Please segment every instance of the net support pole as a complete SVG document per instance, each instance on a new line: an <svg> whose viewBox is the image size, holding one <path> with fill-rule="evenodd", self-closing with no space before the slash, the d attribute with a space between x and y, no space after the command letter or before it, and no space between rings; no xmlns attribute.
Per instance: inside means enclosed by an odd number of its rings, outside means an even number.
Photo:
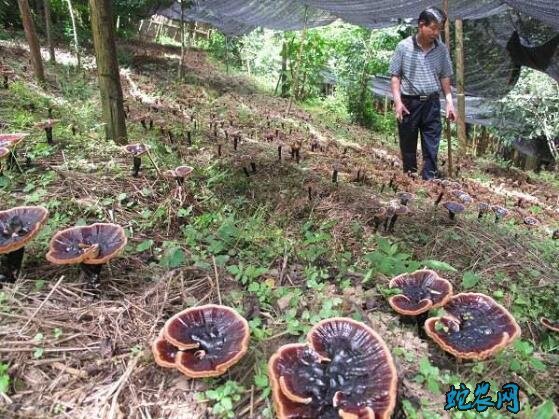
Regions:
<svg viewBox="0 0 559 419"><path fill-rule="evenodd" d="M298 90L299 73L301 65L303 51L304 47L304 43L306 38L307 27L308 7L309 6L305 6L304 17L304 25L303 30L301 34L300 45L297 58L296 67L293 80L292 87L292 91L288 105L287 112L286 110L286 115L289 115L293 102L294 97Z"/></svg>
<svg viewBox="0 0 559 419"><path fill-rule="evenodd" d="M448 163L448 176L452 178L453 170L453 166L452 143L452 137L450 121L447 117L445 120L445 135L447 139ZM450 28L449 11L449 7L448 0L443 0L443 8L444 12L447 17L445 24L445 44L449 52L451 47L450 42Z"/></svg>
<svg viewBox="0 0 559 419"><path fill-rule="evenodd" d="M466 124L465 105L464 67L463 33L463 23L462 19L457 19L455 23L456 55L456 67L457 107L458 115L457 126L459 145L461 151L463 155L467 152Z"/></svg>

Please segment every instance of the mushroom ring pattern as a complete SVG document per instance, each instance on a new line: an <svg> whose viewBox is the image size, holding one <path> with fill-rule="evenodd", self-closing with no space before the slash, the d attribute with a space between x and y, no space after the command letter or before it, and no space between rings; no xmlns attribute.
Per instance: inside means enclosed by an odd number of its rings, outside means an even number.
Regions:
<svg viewBox="0 0 559 419"><path fill-rule="evenodd" d="M370 328L362 323L349 318L331 318L320 322L311 329L307 336L307 344L288 344L281 347L273 354L268 363L268 372L272 386L273 399L278 419L305 418L309 419L350 418L370 419L389 418L395 406L397 389L397 373L391 354L382 338Z"/></svg>

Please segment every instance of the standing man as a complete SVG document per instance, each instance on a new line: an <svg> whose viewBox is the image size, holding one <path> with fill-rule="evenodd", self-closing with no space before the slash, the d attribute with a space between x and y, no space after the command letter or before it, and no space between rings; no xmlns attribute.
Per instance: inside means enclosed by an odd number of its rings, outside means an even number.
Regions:
<svg viewBox="0 0 559 419"><path fill-rule="evenodd" d="M438 176L437 157L442 128L440 116L440 89L444 93L446 101L446 117L452 121L457 120L452 99L450 78L453 74L452 65L448 49L440 40L439 36L444 27L446 17L443 11L434 6L422 11L419 17L417 34L402 40L398 45L390 63L391 87L399 129L400 144L404 173L417 172L417 137L420 132L423 161L422 178L426 180Z"/></svg>

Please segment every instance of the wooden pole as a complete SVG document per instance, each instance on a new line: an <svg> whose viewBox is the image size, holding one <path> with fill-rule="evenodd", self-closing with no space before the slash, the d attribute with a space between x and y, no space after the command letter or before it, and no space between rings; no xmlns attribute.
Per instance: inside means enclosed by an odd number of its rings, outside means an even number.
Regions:
<svg viewBox="0 0 559 419"><path fill-rule="evenodd" d="M452 144L452 135L450 121L449 119L445 119L445 135L447 139L448 165L448 176L452 178L453 172L453 167ZM443 7L445 14L447 17L445 24L445 43L448 50L450 54L451 45L450 44L450 30L449 7L448 0L443 0Z"/></svg>
<svg viewBox="0 0 559 419"><path fill-rule="evenodd" d="M467 151L466 125L465 120L465 97L464 74L464 62L463 39L463 23L462 19L457 19L455 23L456 55L456 76L458 117L457 124L459 147L464 155Z"/></svg>
<svg viewBox="0 0 559 419"><path fill-rule="evenodd" d="M298 90L298 82L299 74L302 58L304 44L306 37L307 28L308 6L305 6L304 19L304 25L303 30L301 36L300 45L297 58L296 68L292 85L292 90L286 114L289 115L293 102L294 97Z"/></svg>
<svg viewBox="0 0 559 419"><path fill-rule="evenodd" d="M36 78L39 83L44 83L45 79L44 70L41 55L39 42L30 10L28 0L18 0L18 3L24 28L26 38L30 48L31 59Z"/></svg>
<svg viewBox="0 0 559 419"><path fill-rule="evenodd" d="M49 52L49 60L53 65L56 61L54 44L52 34L52 23L50 7L50 0L44 0L43 2L44 4L45 22L47 41Z"/></svg>
<svg viewBox="0 0 559 419"><path fill-rule="evenodd" d="M89 0L93 38L95 50L103 116L105 123L105 130L107 139L112 140L119 144L127 144L127 136L122 92L116 52L113 18L112 13L111 0Z"/></svg>

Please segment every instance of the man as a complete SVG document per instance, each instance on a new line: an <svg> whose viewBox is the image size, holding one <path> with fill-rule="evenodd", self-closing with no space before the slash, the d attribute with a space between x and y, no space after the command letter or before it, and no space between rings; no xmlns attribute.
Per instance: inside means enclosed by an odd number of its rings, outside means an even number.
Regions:
<svg viewBox="0 0 559 419"><path fill-rule="evenodd" d="M440 115L440 100L439 93L442 88L446 101L446 117L452 121L457 120L452 99L450 78L453 74L451 59L447 48L440 40L439 33L443 30L446 19L444 12L434 6L420 13L417 34L400 41L390 63L391 86L399 128L400 146L404 172L417 172L417 135L421 133L421 144L423 159L422 179L432 179L438 175L437 164L437 157L442 129Z"/></svg>

